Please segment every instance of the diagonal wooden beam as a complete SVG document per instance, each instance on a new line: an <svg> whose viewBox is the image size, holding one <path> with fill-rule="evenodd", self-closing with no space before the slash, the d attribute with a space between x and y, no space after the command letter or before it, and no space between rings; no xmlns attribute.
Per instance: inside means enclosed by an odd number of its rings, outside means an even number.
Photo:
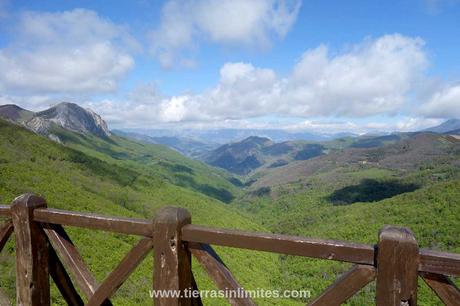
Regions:
<svg viewBox="0 0 460 306"><path fill-rule="evenodd" d="M338 306L346 301L374 279L375 279L376 275L375 267L360 265L355 265L347 272L338 278L336 282L326 289L326 291L308 305L311 306Z"/></svg>
<svg viewBox="0 0 460 306"><path fill-rule="evenodd" d="M13 231L13 225L11 220L9 220L4 223L4 224L0 226L0 252L1 252L12 233Z"/></svg>
<svg viewBox="0 0 460 306"><path fill-rule="evenodd" d="M114 269L97 289L86 305L89 306L97 306L101 305L103 301L111 297L116 291L126 280L147 255L153 247L153 242L151 238L143 238L137 243L123 259L118 266Z"/></svg>
<svg viewBox="0 0 460 306"><path fill-rule="evenodd" d="M448 306L452 306L459 305L460 301L460 291L458 287L446 276L438 274L428 273L420 273L420 275L428 286L432 289L444 304Z"/></svg>
<svg viewBox="0 0 460 306"><path fill-rule="evenodd" d="M192 306L203 306L202 299L201 301L201 296L199 296L195 298L192 298ZM192 274L192 290L197 291L199 290L195 279L193 273Z"/></svg>
<svg viewBox="0 0 460 306"><path fill-rule="evenodd" d="M95 292L98 286L97 282L85 263L77 249L61 225L53 224L44 224L43 228L53 248L60 257L62 262L74 279L78 286L86 297L89 299ZM112 305L111 302L107 300L103 305Z"/></svg>
<svg viewBox="0 0 460 306"><path fill-rule="evenodd" d="M235 294L229 296L229 301L231 305L237 305L252 306L257 305L249 298L251 297L245 295L244 289L240 286L231 273L217 254L212 248L211 246L197 243L189 243L189 247L192 253L203 267L220 290L237 292L241 293L239 298L234 296Z"/></svg>
<svg viewBox="0 0 460 306"><path fill-rule="evenodd" d="M69 306L83 306L84 303L74 286L71 280L59 258L53 248L49 248L49 272L60 292L63 297Z"/></svg>

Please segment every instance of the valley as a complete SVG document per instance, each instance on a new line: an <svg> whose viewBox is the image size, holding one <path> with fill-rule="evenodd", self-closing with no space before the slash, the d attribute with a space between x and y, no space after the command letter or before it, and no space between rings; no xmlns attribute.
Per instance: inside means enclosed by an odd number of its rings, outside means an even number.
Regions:
<svg viewBox="0 0 460 306"><path fill-rule="evenodd" d="M0 166L0 202L5 205L22 193L35 192L45 197L50 207L122 216L150 218L163 206L169 205L187 208L192 214L194 223L219 227L369 243L376 243L378 230L387 224L410 227L422 247L460 253L460 141L456 137L458 129L455 124L449 123L453 130L425 131L376 136L344 137L322 141L298 140L275 141L264 136L253 136L221 146L182 138L180 145L169 138L171 148L158 142L167 140L109 130L101 117L76 105L66 103L42 112L34 113L12 106L0 107ZM349 265L325 261L218 247L217 251L245 288L310 289L313 297L331 284ZM135 238L69 228L69 232L98 280L104 277L135 242ZM146 260L115 296L114 303L122 305L139 305L150 304L147 298L152 261ZM14 298L14 245L10 241L0 259L0 285L9 297ZM376 285L372 283L349 301L348 305L372 305ZM436 306L437 298L430 293L424 282L419 281L419 303ZM206 274L194 262L200 289L214 288ZM307 301L290 299L257 301L262 305L301 305ZM193 147L195 159L184 156L180 148ZM63 301L53 286L53 304L60 305ZM223 300L213 300L209 305L226 304Z"/></svg>

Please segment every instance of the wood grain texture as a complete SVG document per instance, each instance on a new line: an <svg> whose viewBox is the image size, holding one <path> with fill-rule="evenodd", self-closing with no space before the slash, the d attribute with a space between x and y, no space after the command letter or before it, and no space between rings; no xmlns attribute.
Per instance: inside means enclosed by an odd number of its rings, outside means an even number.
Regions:
<svg viewBox="0 0 460 306"><path fill-rule="evenodd" d="M428 273L421 273L420 277L421 276L425 282L436 294L445 305L449 306L453 306L460 305L460 289L447 277L443 275Z"/></svg>
<svg viewBox="0 0 460 306"><path fill-rule="evenodd" d="M16 241L16 295L17 305L22 306L45 306L50 305L50 290L48 264L48 242L44 233L39 224L33 221L33 210L47 205L44 199L33 194L24 194L14 200L11 206L11 211L12 219Z"/></svg>
<svg viewBox="0 0 460 306"><path fill-rule="evenodd" d="M116 217L103 216L91 213L85 213L62 210L54 209L44 209L42 210L38 210L34 212L34 220L39 222L72 226L98 230L102 230L119 233L137 235L151 237L152 233L152 224L150 221L143 219Z"/></svg>
<svg viewBox="0 0 460 306"><path fill-rule="evenodd" d="M376 302L377 306L399 306L403 303L409 306L416 306L417 302L417 283L419 259L419 251L417 242L413 234L409 229L396 227L387 226L380 231L377 258L377 273L376 296Z"/></svg>
<svg viewBox="0 0 460 306"><path fill-rule="evenodd" d="M455 277L460 277L460 254L451 253L422 249L420 252L420 258L419 271L424 272L429 272L437 274L442 274Z"/></svg>
<svg viewBox="0 0 460 306"><path fill-rule="evenodd" d="M190 243L190 248L193 255L203 267L219 289L224 291L236 293L242 297L238 298L234 296L236 294L230 294L229 301L231 305L252 306L256 305L249 297L245 297L245 291L236 280L232 274L211 246L197 243Z"/></svg>
<svg viewBox="0 0 460 306"><path fill-rule="evenodd" d="M0 216L5 217L9 217L11 216L10 207L9 205L0 205Z"/></svg>
<svg viewBox="0 0 460 306"><path fill-rule="evenodd" d="M79 288L88 299L92 296L97 289L98 285L96 280L85 263L79 252L61 225L49 224L44 224L44 230L52 246L62 261L66 269L72 276ZM103 305L111 305L110 301L106 300Z"/></svg>
<svg viewBox="0 0 460 306"><path fill-rule="evenodd" d="M192 299L184 297L185 290L190 290L192 286L191 255L189 250L182 241L181 230L183 226L191 222L191 217L188 211L182 208L164 207L157 215L154 220L153 234L154 248L154 279L153 290L174 290L181 293L181 297L174 297L166 298L154 297L154 304L158 306L181 305L192 306Z"/></svg>
<svg viewBox="0 0 460 306"><path fill-rule="evenodd" d="M0 252L2 251L6 243L10 237L13 231L13 224L11 220L9 220L4 223L5 224L0 225Z"/></svg>
<svg viewBox="0 0 460 306"><path fill-rule="evenodd" d="M84 303L74 286L62 263L53 249L49 247L49 270L50 274L62 296L66 302L70 306L80 306L84 305Z"/></svg>
<svg viewBox="0 0 460 306"><path fill-rule="evenodd" d="M345 302L370 282L375 279L376 271L372 266L356 265L351 269L341 276L336 282L326 289L326 291L308 305L313 306L338 306Z"/></svg>
<svg viewBox="0 0 460 306"><path fill-rule="evenodd" d="M89 306L97 306L101 305L103 301L110 298L123 283L124 283L134 270L142 261L147 255L152 248L153 242L151 238L144 238L138 242L123 259L118 266L114 269L97 289L86 305Z"/></svg>
<svg viewBox="0 0 460 306"><path fill-rule="evenodd" d="M302 237L283 235L261 233L247 232L234 230L210 228L196 225L186 225L183 230L183 239L190 242L225 246L263 251L292 255L349 262L360 264L374 265L374 247L369 245L338 241L314 239Z"/></svg>

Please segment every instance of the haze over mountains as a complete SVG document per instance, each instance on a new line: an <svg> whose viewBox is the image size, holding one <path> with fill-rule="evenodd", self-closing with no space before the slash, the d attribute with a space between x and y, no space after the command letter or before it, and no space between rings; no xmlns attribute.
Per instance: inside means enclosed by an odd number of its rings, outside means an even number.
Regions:
<svg viewBox="0 0 460 306"><path fill-rule="evenodd" d="M323 141L350 136L357 136L357 134L346 132L341 132L329 134L323 133L318 133L306 131L301 131L278 129L257 129L249 128L245 129L237 128L223 128L221 129L152 129L125 129L124 131L134 134L145 135L152 137L172 137L194 139L198 141L220 145L232 142L236 142L252 136L256 136L269 138L273 141L278 142L293 140Z"/></svg>
<svg viewBox="0 0 460 306"><path fill-rule="evenodd" d="M367 135L342 137L325 141L290 140L280 141L260 136L252 136L226 144L210 143L189 138L162 136L156 137L120 131L111 132L102 117L73 103L61 103L45 111L34 113L12 105L0 106L0 202L7 203L19 194L30 191L46 196L50 207L135 217L150 218L163 205L183 206L192 212L194 223L222 227L371 243L375 243L375 233L386 224L408 226L414 231L421 246L459 253L460 179L460 141L445 129L457 128L455 121L449 121L446 128L434 127L439 133L425 131L374 136ZM319 293L349 267L341 264L268 254L254 255L248 251L225 248L218 252L246 288L302 289L307 287ZM102 279L110 269L135 243L133 239L75 229L70 232L97 277ZM141 296L150 286L143 276L150 273L150 268L141 266L130 279L127 286L114 300L122 305L148 305L142 300L130 304L131 296ZM7 247L0 260L0 282L9 296L14 297L14 248ZM366 305L373 300L372 290L363 290L350 301L350 305ZM259 300L260 305L304 305L306 300ZM418 299L428 305L436 305L436 299L422 286ZM201 289L209 288L205 275L198 273L196 277ZM209 305L226 305L213 299ZM100 248L101 244L118 246L114 248Z"/></svg>
<svg viewBox="0 0 460 306"><path fill-rule="evenodd" d="M115 134L148 143L165 145L177 151L186 156L201 160L210 165L222 168L239 175L246 175L260 168L276 168L284 166L293 161L305 160L346 148L376 148L414 137L419 133L431 132L456 136L460 131L460 119L449 119L441 124L418 132L410 133L395 133L375 136L369 135L360 136L348 133L324 134L318 134L307 132L296 132L272 129L245 129L185 130L114 130ZM15 105L6 105L0 106L0 117L18 123L39 134L44 135L56 141L61 141L57 135L56 129L63 129L84 134L88 133L101 137L107 137L111 135L106 123L100 116L89 109L85 109L73 103L62 102L46 110L35 113L21 108Z"/></svg>

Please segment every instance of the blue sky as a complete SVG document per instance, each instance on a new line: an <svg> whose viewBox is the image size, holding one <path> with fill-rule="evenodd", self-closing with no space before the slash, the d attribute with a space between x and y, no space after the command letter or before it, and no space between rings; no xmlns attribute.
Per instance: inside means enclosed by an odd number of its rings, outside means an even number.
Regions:
<svg viewBox="0 0 460 306"><path fill-rule="evenodd" d="M72 101L92 108L103 116L112 127L193 127L200 128L235 127L299 129L326 132L348 131L361 132L377 130L414 130L434 124L450 117L460 117L460 0L354 1L199 0L169 1L0 1L0 100L0 104L13 103L35 110L43 109L62 100Z"/></svg>

